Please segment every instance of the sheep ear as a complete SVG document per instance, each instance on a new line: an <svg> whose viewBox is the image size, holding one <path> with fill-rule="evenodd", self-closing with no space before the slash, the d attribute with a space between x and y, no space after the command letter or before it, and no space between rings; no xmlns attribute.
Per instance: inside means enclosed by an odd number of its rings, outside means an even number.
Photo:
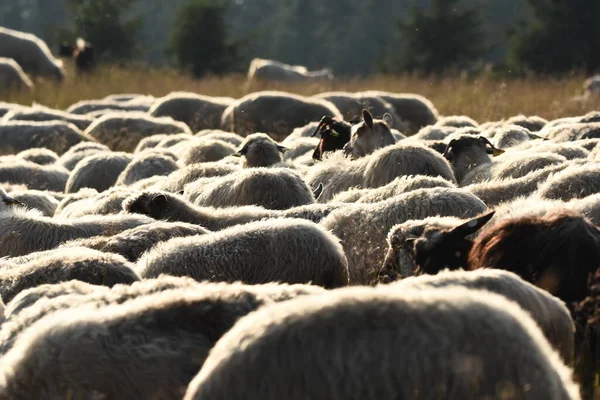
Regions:
<svg viewBox="0 0 600 400"><path fill-rule="evenodd" d="M232 156L237 157L241 157L247 154L247 146L244 146L235 153L231 154Z"/></svg>
<svg viewBox="0 0 600 400"><path fill-rule="evenodd" d="M485 214L472 219L451 230L449 234L457 236L463 238L476 232L488 222L489 222L496 212L494 210Z"/></svg>
<svg viewBox="0 0 600 400"><path fill-rule="evenodd" d="M312 155L312 159L315 161L322 161L321 147L323 140L323 138L322 137L319 143L316 147Z"/></svg>
<svg viewBox="0 0 600 400"><path fill-rule="evenodd" d="M390 128L392 127L393 123L393 118L391 114L387 113L385 113L382 118L385 124Z"/></svg>
<svg viewBox="0 0 600 400"><path fill-rule="evenodd" d="M317 188L313 190L313 195L316 201L320 197L323 191L323 184L320 182Z"/></svg>
<svg viewBox="0 0 600 400"><path fill-rule="evenodd" d="M181 190L177 192L179 195L184 195L184 190Z"/></svg>
<svg viewBox="0 0 600 400"><path fill-rule="evenodd" d="M374 124L373 117L371 113L366 109L363 109L362 114L363 119L365 123L368 127L372 129Z"/></svg>
<svg viewBox="0 0 600 400"><path fill-rule="evenodd" d="M488 139L482 136L480 139L482 141L486 144L490 146L490 150L486 148L486 152L489 154L491 154L495 157L500 155L504 153L505 151L501 149L496 148Z"/></svg>
<svg viewBox="0 0 600 400"><path fill-rule="evenodd" d="M443 155L444 158L448 158L449 153L453 146L456 142L456 140L454 139L447 144L445 149L442 155Z"/></svg>
<svg viewBox="0 0 600 400"><path fill-rule="evenodd" d="M289 150L289 149L283 146L279 145L277 145L277 150L278 148L279 152L284 153Z"/></svg>
<svg viewBox="0 0 600 400"><path fill-rule="evenodd" d="M151 208L154 212L161 211L166 207L167 203L167 196L163 194L159 194L159 195L154 196L151 201Z"/></svg>
<svg viewBox="0 0 600 400"><path fill-rule="evenodd" d="M333 123L333 118L329 116L323 116L316 128L315 131L311 134L311 138L312 137L316 136L317 133L321 131L321 130L325 125Z"/></svg>

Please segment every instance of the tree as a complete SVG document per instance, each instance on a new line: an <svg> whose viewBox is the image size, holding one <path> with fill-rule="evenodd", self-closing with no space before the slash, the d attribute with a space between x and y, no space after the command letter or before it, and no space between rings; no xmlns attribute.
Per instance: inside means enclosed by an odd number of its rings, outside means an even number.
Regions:
<svg viewBox="0 0 600 400"><path fill-rule="evenodd" d="M70 12L73 19L73 34L80 37L92 43L98 56L108 59L119 60L132 58L138 50L137 45L137 35L142 23L141 18L129 16L128 13L136 0L66 0Z"/></svg>
<svg viewBox="0 0 600 400"><path fill-rule="evenodd" d="M485 44L482 28L482 18L478 9L459 5L462 0L433 0L429 12L413 6L408 18L398 24L400 39L403 44L403 52L398 64L401 70L429 73L441 73L450 69L467 68L477 63L490 48Z"/></svg>
<svg viewBox="0 0 600 400"><path fill-rule="evenodd" d="M199 77L207 73L222 74L231 70L236 64L238 57L238 48L240 44L229 42L226 18L230 5L228 0L188 0L177 11L175 17L174 28L172 32L170 50L179 65L185 68L189 68L194 75Z"/></svg>
<svg viewBox="0 0 600 400"><path fill-rule="evenodd" d="M600 70L600 29L597 24L600 19L600 2L596 0L527 0L528 5L532 8L536 21L512 32L509 56L509 65L521 69L525 69L544 74L561 74L577 69L582 69L589 73Z"/></svg>

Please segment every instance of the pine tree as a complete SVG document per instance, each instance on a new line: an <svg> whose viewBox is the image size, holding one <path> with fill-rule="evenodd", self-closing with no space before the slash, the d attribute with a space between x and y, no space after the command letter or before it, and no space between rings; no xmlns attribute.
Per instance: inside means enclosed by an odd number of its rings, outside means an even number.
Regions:
<svg viewBox="0 0 600 400"><path fill-rule="evenodd" d="M582 69L590 73L600 70L600 28L598 24L600 17L600 1L596 0L526 0L532 9L536 19L534 23L517 30L511 36L511 50L509 56L509 64L520 69L526 69L539 73L561 74L577 69Z"/></svg>
<svg viewBox="0 0 600 400"><path fill-rule="evenodd" d="M482 19L478 9L466 7L460 4L461 0L432 0L431 6L428 11L413 7L409 17L405 20L399 23L400 39L403 44L403 50L401 58L398 63L401 70L429 73L441 73L450 69L468 68L478 62L489 49L484 40L484 35L482 31Z"/></svg>

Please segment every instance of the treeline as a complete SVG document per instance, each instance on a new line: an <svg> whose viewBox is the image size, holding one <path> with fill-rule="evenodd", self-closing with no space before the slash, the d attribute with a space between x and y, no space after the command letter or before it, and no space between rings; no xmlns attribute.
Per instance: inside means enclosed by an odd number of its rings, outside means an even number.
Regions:
<svg viewBox="0 0 600 400"><path fill-rule="evenodd" d="M113 61L127 59L143 60L152 64L175 64L188 68L197 75L245 70L252 57L272 58L313 68L331 67L337 75L411 71L432 74L466 70L474 72L491 68L505 74L540 73L565 73L575 69L596 73L600 66L600 0L245 0L3 0L0 5L0 25L37 34L53 45L80 35L93 43L101 59Z"/></svg>

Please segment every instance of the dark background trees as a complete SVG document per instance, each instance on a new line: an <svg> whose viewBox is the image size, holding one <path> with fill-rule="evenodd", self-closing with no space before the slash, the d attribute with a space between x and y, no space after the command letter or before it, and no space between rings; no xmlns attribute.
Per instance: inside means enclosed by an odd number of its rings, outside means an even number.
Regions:
<svg viewBox="0 0 600 400"><path fill-rule="evenodd" d="M395 72L419 69L424 72L438 72L453 68L473 70L482 62L491 63L512 73L529 71L548 73L564 73L576 68L592 73L600 69L600 29L597 23L600 18L600 2L595 0L327 0L134 0L1 0L0 5L0 25L37 34L55 48L68 32L93 42L97 51L115 59L134 58L156 65L187 65L200 75L208 71L217 73L245 69L251 57L273 58L289 63L306 65L311 68L332 67L336 74L363 75L384 71ZM191 12L177 12L187 6Z"/></svg>

